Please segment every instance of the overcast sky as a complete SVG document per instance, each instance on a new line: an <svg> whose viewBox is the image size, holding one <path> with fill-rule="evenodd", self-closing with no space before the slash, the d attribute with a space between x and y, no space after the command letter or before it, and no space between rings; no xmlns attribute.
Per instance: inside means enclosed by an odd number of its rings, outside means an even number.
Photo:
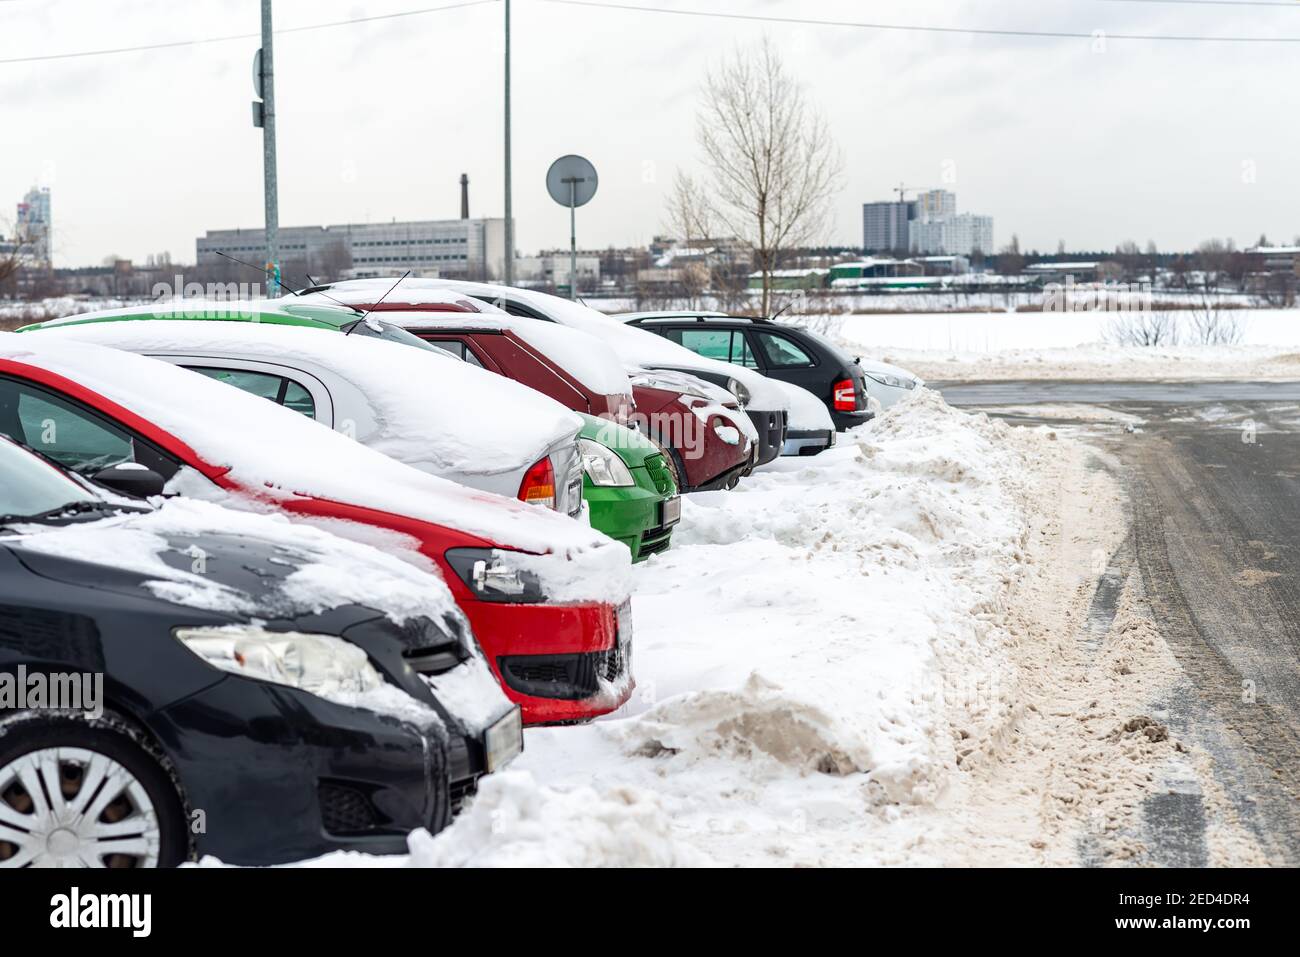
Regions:
<svg viewBox="0 0 1300 957"><path fill-rule="evenodd" d="M1094 41L894 32L845 27L776 25L558 5L540 0L515 0L515 205L520 249L567 246L567 212L546 197L543 175L555 156L585 153L601 171L600 194L579 216L580 246L644 244L664 228L664 197L677 167L696 168L695 119L698 85L710 63L767 32L827 118L845 158L844 181L825 233L828 243L861 244L861 202L889 198L897 183L955 189L960 210L993 215L999 247L1017 232L1024 248L1110 249L1124 239L1182 249L1210 236L1291 241L1300 231L1300 44L1214 44ZM138 259L165 250L181 263L194 260L194 239L208 229L263 225L261 142L250 121L252 38L192 47L32 63L0 63L0 222L7 231L17 199L34 183L52 186L58 265L96 264L111 253ZM502 2L282 36L276 39L281 224L296 225L456 217L459 173L470 174L473 215L502 215ZM1300 37L1300 6L1088 0L638 0L644 6L887 23L1010 29ZM0 0L0 59L257 32L259 0ZM448 0L275 0L277 28L443 5Z"/></svg>

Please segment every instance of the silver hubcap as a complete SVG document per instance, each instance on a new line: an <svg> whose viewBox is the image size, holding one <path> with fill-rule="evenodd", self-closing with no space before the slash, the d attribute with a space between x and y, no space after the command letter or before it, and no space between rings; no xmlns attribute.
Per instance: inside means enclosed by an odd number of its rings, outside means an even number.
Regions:
<svg viewBox="0 0 1300 957"><path fill-rule="evenodd" d="M79 748L57 747L28 752L0 768L0 867L157 867L161 833L155 809L142 783L122 765L101 753Z"/></svg>

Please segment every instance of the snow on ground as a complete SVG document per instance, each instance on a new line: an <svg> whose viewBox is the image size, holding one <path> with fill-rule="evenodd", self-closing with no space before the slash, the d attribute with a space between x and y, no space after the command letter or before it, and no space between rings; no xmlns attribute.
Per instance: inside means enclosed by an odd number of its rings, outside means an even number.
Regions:
<svg viewBox="0 0 1300 957"><path fill-rule="evenodd" d="M1183 333L1179 344L1156 347L1121 347L1110 342L1114 313L1076 313L1057 315L1040 313L930 314L822 317L815 321L850 352L895 363L930 381L1021 379L1144 379L1247 378L1300 379L1300 309L1222 311L1220 315L1238 322L1243 335L1238 345L1198 345L1190 343L1191 313L1176 313Z"/></svg>
<svg viewBox="0 0 1300 957"><path fill-rule="evenodd" d="M926 389L814 459L781 459L733 491L689 495L673 548L634 570L636 695L620 713L586 726L530 729L524 754L509 774L490 781L452 827L438 836L414 835L411 858L380 863L352 855L327 859L340 864L813 864L932 863L946 859L924 836L942 828L937 809L966 766L1002 753L1021 708L1013 638L998 621L1012 588L1032 569L1027 557L1037 474L1067 443L1045 429L1025 429L954 410Z"/></svg>

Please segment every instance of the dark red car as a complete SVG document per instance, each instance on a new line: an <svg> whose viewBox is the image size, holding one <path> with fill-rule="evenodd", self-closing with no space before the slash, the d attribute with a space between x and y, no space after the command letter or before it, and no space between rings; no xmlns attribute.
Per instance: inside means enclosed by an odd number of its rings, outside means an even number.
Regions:
<svg viewBox="0 0 1300 957"><path fill-rule="evenodd" d="M342 284L284 300L287 307L296 302L339 303L383 314L384 319L469 361L535 389L575 411L611 419L642 431L665 451L680 491L691 492L731 487L754 466L756 436L749 419L730 393L687 374L667 372L625 371L613 351L601 341L554 323L522 322L491 305L454 292L418 289L405 293L400 285L381 303L367 302Z"/></svg>

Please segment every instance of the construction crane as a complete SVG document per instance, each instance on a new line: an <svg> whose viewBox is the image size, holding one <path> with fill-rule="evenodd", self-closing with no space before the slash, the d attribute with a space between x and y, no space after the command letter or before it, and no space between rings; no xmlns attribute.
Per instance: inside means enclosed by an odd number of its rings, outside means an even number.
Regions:
<svg viewBox="0 0 1300 957"><path fill-rule="evenodd" d="M928 192L936 188L933 187L921 187L909 186L901 184L893 190L898 193L899 203L905 202L905 192Z"/></svg>

